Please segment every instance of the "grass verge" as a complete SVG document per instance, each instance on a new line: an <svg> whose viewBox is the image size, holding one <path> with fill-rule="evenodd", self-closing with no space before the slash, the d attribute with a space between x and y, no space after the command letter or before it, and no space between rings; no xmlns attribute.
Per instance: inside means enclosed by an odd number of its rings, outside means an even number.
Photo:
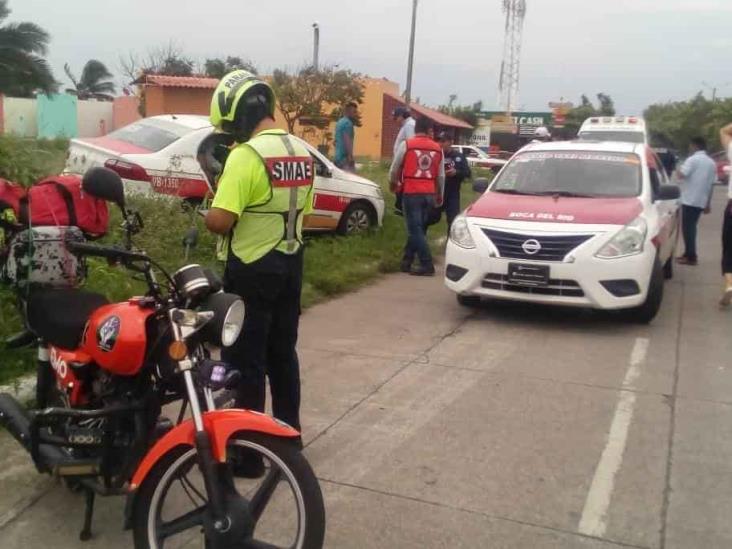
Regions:
<svg viewBox="0 0 732 549"><path fill-rule="evenodd" d="M381 184L386 201L386 211L382 228L369 233L345 238L327 234L306 236L303 308L355 289L377 278L381 273L397 272L406 236L403 218L394 215L393 197L387 190L388 165L384 163L370 163L364 165L359 174ZM187 263L198 263L222 271L222 265L214 256L215 238L205 230L197 213L183 211L179 203L162 198L135 197L129 201L129 207L139 210L146 225L135 241L138 246L171 272ZM13 160L0 161L0 177L29 183L51 173L58 173L63 165L66 143L0 138L0 153L9 150ZM89 273L86 288L104 294L113 302L144 292L146 286L125 269L109 266L105 261L89 258ZM15 351L4 350L0 373L0 385L34 368L34 350L24 349ZM22 328L12 291L4 287L0 291L0 342ZM199 244L186 259L181 240L187 230L194 225L199 228ZM120 213L113 208L110 233L101 243L119 243L122 238ZM444 219L429 229L435 251L439 253L437 241L447 233ZM465 205L473 198L473 192L466 183L463 194Z"/></svg>

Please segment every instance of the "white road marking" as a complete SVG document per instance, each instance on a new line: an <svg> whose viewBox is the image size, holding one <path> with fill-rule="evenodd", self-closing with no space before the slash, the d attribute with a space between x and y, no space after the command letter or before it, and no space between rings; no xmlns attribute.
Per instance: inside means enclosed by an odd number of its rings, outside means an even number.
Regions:
<svg viewBox="0 0 732 549"><path fill-rule="evenodd" d="M607 529L607 515L613 493L616 474L620 470L626 445L629 428L632 420L636 398L636 393L632 391L634 385L640 374L640 366L645 361L650 341L646 338L637 338L631 354L629 366L625 376L619 398L609 432L606 445L596 469L589 492L587 496L578 529L579 533L591 536L602 537Z"/></svg>

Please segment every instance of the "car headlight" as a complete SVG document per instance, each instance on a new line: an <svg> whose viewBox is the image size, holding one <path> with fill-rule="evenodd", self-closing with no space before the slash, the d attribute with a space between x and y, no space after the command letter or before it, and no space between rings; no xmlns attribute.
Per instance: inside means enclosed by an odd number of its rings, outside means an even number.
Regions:
<svg viewBox="0 0 732 549"><path fill-rule="evenodd" d="M647 223L642 217L638 217L629 223L624 227L606 244L596 253L596 257L604 259L608 259L624 257L642 253L647 234Z"/></svg>
<svg viewBox="0 0 732 549"><path fill-rule="evenodd" d="M245 305L239 296L222 292L210 295L200 307L200 311L212 311L213 319L205 325L202 331L207 341L217 346L224 347L229 347L235 343L239 336L243 327L245 312Z"/></svg>
<svg viewBox="0 0 732 549"><path fill-rule="evenodd" d="M463 215L459 215L454 220L450 229L450 240L457 245L463 248L472 249L476 247L475 243L470 233L466 217Z"/></svg>

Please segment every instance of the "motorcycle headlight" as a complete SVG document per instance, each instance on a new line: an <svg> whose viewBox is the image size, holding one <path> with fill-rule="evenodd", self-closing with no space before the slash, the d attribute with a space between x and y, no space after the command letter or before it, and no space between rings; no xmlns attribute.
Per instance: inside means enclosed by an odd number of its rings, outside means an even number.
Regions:
<svg viewBox="0 0 732 549"><path fill-rule="evenodd" d="M450 229L450 240L462 248L471 249L476 247L473 239L470 233L466 217L464 215L460 215L455 218Z"/></svg>
<svg viewBox="0 0 732 549"><path fill-rule="evenodd" d="M604 259L609 259L625 257L642 253L647 234L647 223L642 217L638 217L624 227L606 244L596 253L596 257Z"/></svg>
<svg viewBox="0 0 732 549"><path fill-rule="evenodd" d="M199 308L199 312L208 311L213 312L213 319L203 327L202 333L207 341L219 347L229 347L235 343L239 336L243 327L245 312L244 302L236 295L224 293L218 293L209 296Z"/></svg>

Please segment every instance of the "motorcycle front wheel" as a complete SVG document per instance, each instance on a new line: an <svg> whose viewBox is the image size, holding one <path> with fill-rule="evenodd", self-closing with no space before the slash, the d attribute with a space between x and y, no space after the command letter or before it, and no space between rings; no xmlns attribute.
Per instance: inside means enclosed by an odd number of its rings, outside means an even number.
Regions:
<svg viewBox="0 0 732 549"><path fill-rule="evenodd" d="M288 440L247 431L231 441L227 450L227 463L218 466L217 481L225 495L227 511L226 524L212 527L204 483L198 466L196 449L188 447L175 449L161 459L148 475L136 495L133 513L133 535L136 549L157 549L186 547L246 549L320 549L323 545L325 529L325 513L321 490L312 469L295 444ZM216 530L212 537L205 534Z"/></svg>

